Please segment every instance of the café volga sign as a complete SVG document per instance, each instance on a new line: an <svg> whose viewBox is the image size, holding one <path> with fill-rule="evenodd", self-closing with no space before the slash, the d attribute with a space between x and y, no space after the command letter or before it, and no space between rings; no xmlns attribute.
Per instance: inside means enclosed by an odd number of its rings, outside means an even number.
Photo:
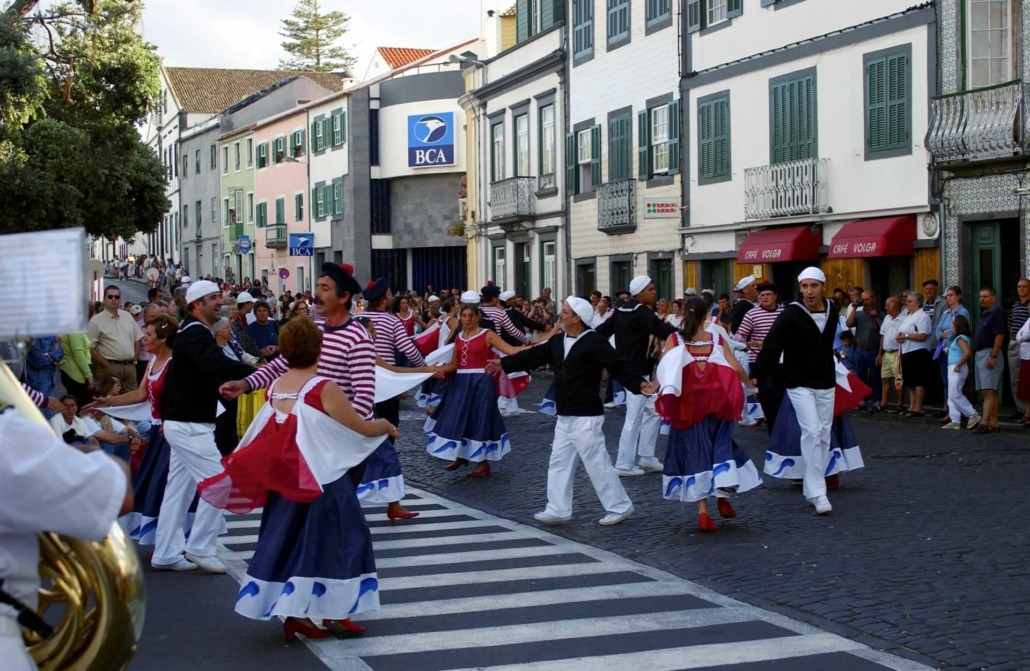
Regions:
<svg viewBox="0 0 1030 671"><path fill-rule="evenodd" d="M423 168L455 165L455 147L454 112L408 115L408 166L414 168Z"/></svg>

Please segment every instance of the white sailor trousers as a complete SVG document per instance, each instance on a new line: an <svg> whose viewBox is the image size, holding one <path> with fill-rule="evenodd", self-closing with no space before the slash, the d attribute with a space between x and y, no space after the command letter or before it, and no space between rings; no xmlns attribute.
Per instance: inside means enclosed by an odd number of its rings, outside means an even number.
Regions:
<svg viewBox="0 0 1030 671"><path fill-rule="evenodd" d="M606 448L605 439L602 429L604 417L600 416L559 416L557 420L548 473L546 514L563 517L571 516L573 501L573 487L577 463L581 459L597 495L607 513L623 514L631 508L632 504L613 466Z"/></svg>
<svg viewBox="0 0 1030 671"><path fill-rule="evenodd" d="M165 437L170 446L169 475L158 519L153 560L155 564L170 564L176 562L184 549L191 554L205 559L216 555L216 539L221 527L223 511L212 506L202 499L198 503L188 543L183 532L183 524L197 489L198 482L222 472L221 457L214 439L214 424L167 421L163 424Z"/></svg>
<svg viewBox="0 0 1030 671"><path fill-rule="evenodd" d="M786 390L795 411L800 427L800 448L802 457L805 461L805 469L803 479L804 496L807 500L826 495L825 475L831 439L835 389L815 389L800 387Z"/></svg>
<svg viewBox="0 0 1030 671"><path fill-rule="evenodd" d="M654 459L656 444L660 428L660 419L655 410L656 397L632 393L627 390L626 415L624 426L620 438L616 468L620 470L630 470L636 467L638 459Z"/></svg>

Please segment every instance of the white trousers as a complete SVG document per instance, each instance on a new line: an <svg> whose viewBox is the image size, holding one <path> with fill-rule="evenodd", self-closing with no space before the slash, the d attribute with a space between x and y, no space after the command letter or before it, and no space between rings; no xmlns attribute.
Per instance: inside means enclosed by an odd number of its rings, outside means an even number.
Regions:
<svg viewBox="0 0 1030 671"><path fill-rule="evenodd" d="M805 498L810 499L826 495L825 475L831 439L835 390L798 387L786 390L796 414L800 428L800 448L802 457L805 461L805 469L803 477L803 489Z"/></svg>
<svg viewBox="0 0 1030 671"><path fill-rule="evenodd" d="M25 648L19 627L13 617L0 616L0 660L5 671L37 671L37 667Z"/></svg>
<svg viewBox="0 0 1030 671"><path fill-rule="evenodd" d="M202 499L199 501L188 543L183 532L183 524L192 501L197 492L198 481L222 473L221 456L214 440L214 424L167 421L163 423L165 437L170 447L169 474L158 520L153 561L157 564L170 564L176 562L184 550L196 556L206 558L215 556L217 536L221 526L223 511L212 506Z"/></svg>
<svg viewBox="0 0 1030 671"><path fill-rule="evenodd" d="M954 372L954 366L949 365L947 369L947 389L948 411L951 422L958 423L963 416L971 417L977 413L974 408L963 392L963 388L969 373L969 365L964 365L961 372Z"/></svg>
<svg viewBox="0 0 1030 671"><path fill-rule="evenodd" d="M639 460L654 459L657 439L660 428L660 419L655 410L656 397L637 394L627 391L625 423L620 436L618 456L615 467L620 470L629 470L634 468Z"/></svg>
<svg viewBox="0 0 1030 671"><path fill-rule="evenodd" d="M597 495L607 513L623 514L633 506L607 453L602 427L604 416L558 416L548 471L547 500L546 513L560 517L571 516L573 501L573 487L577 461L581 459Z"/></svg>
<svg viewBox="0 0 1030 671"><path fill-rule="evenodd" d="M518 414L519 412L519 406L517 397L507 398L502 396L498 396L498 408L500 412Z"/></svg>
<svg viewBox="0 0 1030 671"><path fill-rule="evenodd" d="M1019 411L1025 413L1027 405L1016 397L1020 376L1020 358L1019 345L1021 344L1013 339L1007 344L1007 360L1010 378L1010 384L1012 396Z"/></svg>

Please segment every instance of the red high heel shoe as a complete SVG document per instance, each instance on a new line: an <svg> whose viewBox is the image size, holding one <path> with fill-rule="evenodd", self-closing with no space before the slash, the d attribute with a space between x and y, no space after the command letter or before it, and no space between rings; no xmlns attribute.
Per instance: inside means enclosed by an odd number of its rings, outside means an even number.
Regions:
<svg viewBox="0 0 1030 671"><path fill-rule="evenodd" d="M445 471L452 472L456 470L461 467L468 465L468 460L460 458L449 464L445 467Z"/></svg>
<svg viewBox="0 0 1030 671"><path fill-rule="evenodd" d="M339 626L347 633L357 635L361 635L366 632L366 628L355 623L348 618L347 619L333 620L323 620L323 626L329 627L332 623Z"/></svg>
<svg viewBox="0 0 1030 671"><path fill-rule="evenodd" d="M300 634L307 638L317 639L326 638L332 635L331 631L306 624L304 621L297 618L288 617L284 620L283 627L286 643L292 642L296 639L296 635Z"/></svg>
<svg viewBox="0 0 1030 671"><path fill-rule="evenodd" d="M490 462L483 462L483 465L468 474L468 479L476 479L485 477L490 475L491 471Z"/></svg>
<svg viewBox="0 0 1030 671"><path fill-rule="evenodd" d="M418 517L420 513L406 510L397 510L392 508L388 508L387 513L388 518L392 526L394 524L396 519L400 519L404 520L411 519Z"/></svg>
<svg viewBox="0 0 1030 671"><path fill-rule="evenodd" d="M698 519L698 526L700 531L705 532L713 532L717 530L717 527L708 513L700 513Z"/></svg>
<svg viewBox="0 0 1030 671"><path fill-rule="evenodd" d="M736 516L736 511L732 506L728 498L720 498L717 499L718 512L720 516L724 518L732 518Z"/></svg>
<svg viewBox="0 0 1030 671"><path fill-rule="evenodd" d="M840 485L840 477L838 473L834 475L825 477L825 482L827 489L834 490L838 490Z"/></svg>

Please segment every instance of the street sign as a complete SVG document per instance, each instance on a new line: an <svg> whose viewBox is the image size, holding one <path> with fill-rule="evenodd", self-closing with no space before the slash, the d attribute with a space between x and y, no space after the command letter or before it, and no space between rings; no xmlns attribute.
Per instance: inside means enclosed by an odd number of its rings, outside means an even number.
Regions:
<svg viewBox="0 0 1030 671"><path fill-rule="evenodd" d="M241 254L249 254L252 249L252 244L249 236L244 235L239 238L238 243L239 250Z"/></svg>
<svg viewBox="0 0 1030 671"><path fill-rule="evenodd" d="M278 272L278 276L283 279L288 279L290 275L290 273L289 269L285 268L281 268Z"/></svg>
<svg viewBox="0 0 1030 671"><path fill-rule="evenodd" d="M289 236L289 256L305 256L309 257L313 256L313 251L314 233L291 233Z"/></svg>

